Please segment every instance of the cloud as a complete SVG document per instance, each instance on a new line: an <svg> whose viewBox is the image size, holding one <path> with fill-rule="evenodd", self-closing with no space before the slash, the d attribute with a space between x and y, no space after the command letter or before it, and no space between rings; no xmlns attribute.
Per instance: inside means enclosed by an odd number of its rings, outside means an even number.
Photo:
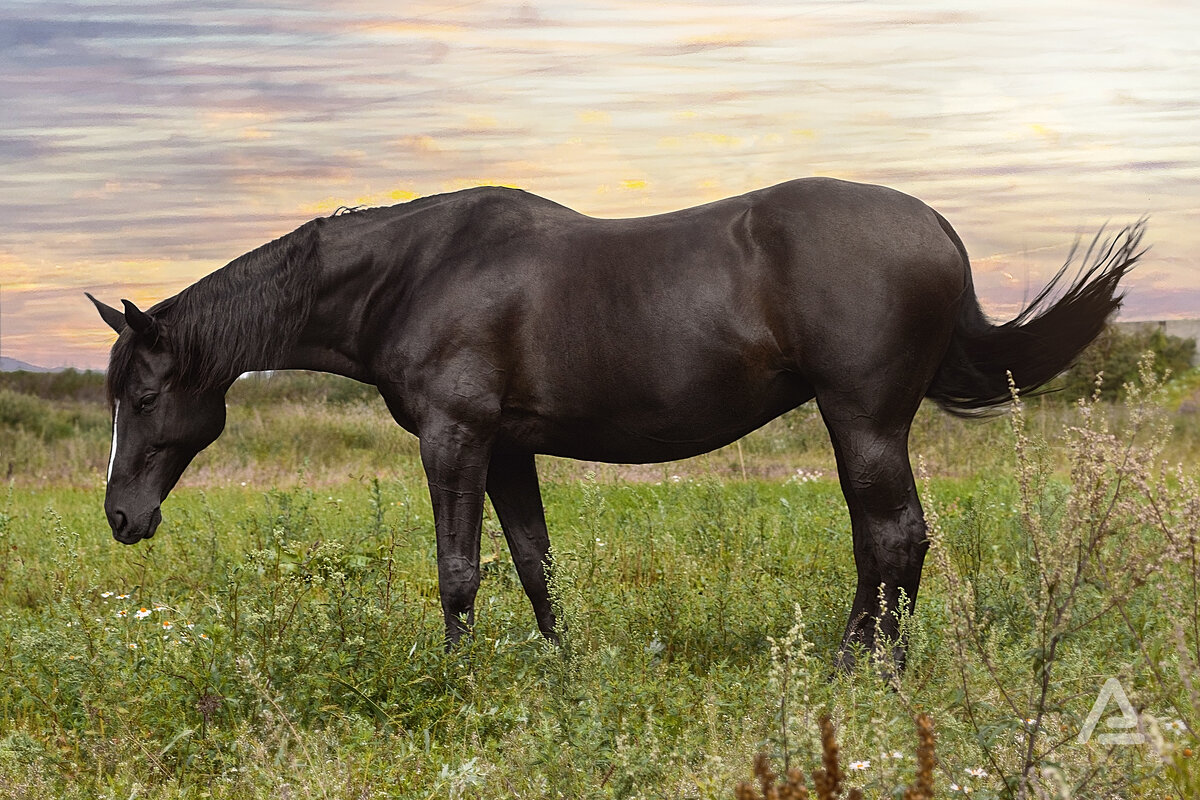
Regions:
<svg viewBox="0 0 1200 800"><path fill-rule="evenodd" d="M607 126L612 124L612 115L607 111L588 109L577 112L577 118L582 124Z"/></svg>
<svg viewBox="0 0 1200 800"><path fill-rule="evenodd" d="M1146 12L1112 19L1107 9L1082 18L1067 4L1048 0L1037 19L1005 0L978 14L948 13L933 5L797 4L776 0L750 5L632 2L407 3L402 12L374 1L334 6L299 1L255 11L231 0L200 0L175 9L148 0L100 5L49 0L0 8L0 79L4 84L5 130L0 133L0 197L8 354L8 284L19 279L47 292L107 281L156 299L319 213L363 200L385 204L479 182L518 184L596 215L612 216L678 208L812 173L884 183L918 196L951 218L976 259L981 295L1015 307L1027 286L1056 270L1078 231L1151 212L1152 264L1164 277L1132 280L1130 300L1165 312L1187 302L1200 250L1200 188L1193 153L1200 112L1188 74L1175 63L1200 33L1200 17ZM69 324L49 301L30 304L51 327ZM33 279L12 265L32 265Z"/></svg>
<svg viewBox="0 0 1200 800"><path fill-rule="evenodd" d="M66 56L68 48L76 48L80 43L97 42L105 43L144 39L193 38L206 30L197 24L140 19L134 16L101 18L69 18L71 11L61 6L55 11L53 2L36 6L43 16L20 16L14 7L0 13L0 51L6 54L4 58L31 57L35 59ZM77 65L79 61L62 58L57 62ZM86 58L90 51L73 54Z"/></svg>
<svg viewBox="0 0 1200 800"><path fill-rule="evenodd" d="M1200 288L1139 287L1127 293L1120 314L1123 319L1150 319L1195 318L1200 317Z"/></svg>

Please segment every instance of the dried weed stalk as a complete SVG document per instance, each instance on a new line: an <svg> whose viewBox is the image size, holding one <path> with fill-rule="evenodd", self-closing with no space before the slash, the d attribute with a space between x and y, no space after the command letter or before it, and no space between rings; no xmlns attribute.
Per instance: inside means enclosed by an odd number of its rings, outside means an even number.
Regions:
<svg viewBox="0 0 1200 800"><path fill-rule="evenodd" d="M753 764L754 781L741 782L735 788L734 797L738 800L808 800L811 796L802 771L797 768L788 769L786 777L778 780L765 753L758 753ZM817 800L834 800L841 796L845 775L840 766L839 749L832 721L827 714L821 716L819 722L822 750L822 766L812 772L813 791ZM914 783L904 790L903 800L933 800L933 770L936 765L935 742L932 720L927 714L920 714L916 720L918 732L917 764L918 768ZM847 800L863 800L862 790L851 786L846 795Z"/></svg>

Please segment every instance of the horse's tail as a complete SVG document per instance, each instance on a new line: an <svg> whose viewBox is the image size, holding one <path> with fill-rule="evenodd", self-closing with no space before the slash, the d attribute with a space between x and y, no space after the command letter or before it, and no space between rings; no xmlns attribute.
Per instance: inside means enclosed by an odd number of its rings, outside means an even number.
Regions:
<svg viewBox="0 0 1200 800"><path fill-rule="evenodd" d="M1106 239L1102 228L1083 257L1083 265L1067 289L1059 293L1075 255L1078 242L1055 277L1015 319L1002 325L992 325L985 317L975 295L965 248L947 221L938 216L943 227L962 255L968 282L951 342L926 394L948 412L965 416L1006 403L1011 397L1007 373L1022 393L1038 388L1067 368L1102 330L1111 314L1120 306L1124 294L1117 294L1118 283L1147 250L1139 247L1146 226L1146 218Z"/></svg>

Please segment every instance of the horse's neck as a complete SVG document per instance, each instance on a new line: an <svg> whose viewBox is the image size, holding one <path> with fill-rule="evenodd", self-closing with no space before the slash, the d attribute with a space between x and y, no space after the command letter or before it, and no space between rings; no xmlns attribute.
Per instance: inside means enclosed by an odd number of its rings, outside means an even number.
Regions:
<svg viewBox="0 0 1200 800"><path fill-rule="evenodd" d="M318 277L313 284L304 327L295 344L276 368L281 369L304 369L338 374L368 383L375 383L367 363L370 353L359 353L359 342L363 339L361 327L366 322L347 310L364 308L364 298L358 294L367 286L375 287L367 291L384 291L379 288L381 283L394 287L403 281L403 266L406 262L406 253L412 248L427 248L429 244L411 233L410 225L415 225L413 214L399 214L385 223L405 229L405 235L396 237L405 244L393 243L384 257L344 259L340 254L357 250L347 245L363 235L354 222L364 219L353 215L326 220L321 228L321 259L317 260ZM445 224L432 224L427 220L416 229L444 230ZM438 214L440 206L433 206L422 212ZM388 271L388 277L377 275L378 271Z"/></svg>
<svg viewBox="0 0 1200 800"><path fill-rule="evenodd" d="M344 276L325 274L315 287L317 295L307 312L307 319L295 346L285 353L276 369L299 369L331 373L371 383L366 366L360 360L347 330L354 326L347 324L345 309L354 307L353 303L336 302L332 299L347 288Z"/></svg>
<svg viewBox="0 0 1200 800"><path fill-rule="evenodd" d="M366 372L333 339L346 325L333 314L339 304L320 303L345 287L345 280L330 274L319 255L319 227L303 226L291 235L268 244L202 279L168 302L181 343L180 355L185 372L212 375L214 381L233 380L240 372L285 369L305 369L336 373L363 380Z"/></svg>

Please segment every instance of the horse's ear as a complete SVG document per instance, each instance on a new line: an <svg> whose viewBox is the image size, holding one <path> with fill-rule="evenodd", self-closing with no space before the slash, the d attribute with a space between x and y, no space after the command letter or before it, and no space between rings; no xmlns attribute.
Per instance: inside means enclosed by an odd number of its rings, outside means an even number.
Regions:
<svg viewBox="0 0 1200 800"><path fill-rule="evenodd" d="M156 333L157 328L155 320L144 312L139 309L130 300L124 299L122 301L125 310L124 319L129 326L137 333L143 335L151 335Z"/></svg>
<svg viewBox="0 0 1200 800"><path fill-rule="evenodd" d="M110 306L98 300L88 292L84 292L88 298L96 307L105 323L109 325L116 333L121 333L126 326L126 317L121 312Z"/></svg>

